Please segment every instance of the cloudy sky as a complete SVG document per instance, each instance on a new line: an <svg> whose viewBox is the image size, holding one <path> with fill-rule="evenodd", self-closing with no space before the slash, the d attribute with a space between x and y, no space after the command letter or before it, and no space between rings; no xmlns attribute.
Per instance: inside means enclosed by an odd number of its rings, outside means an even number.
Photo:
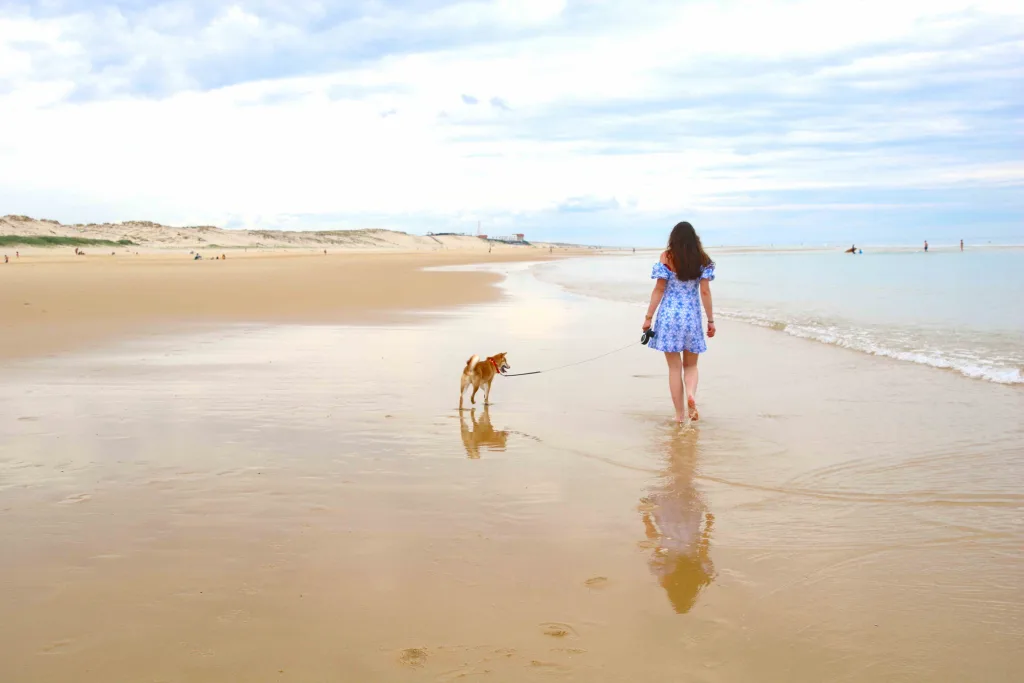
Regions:
<svg viewBox="0 0 1024 683"><path fill-rule="evenodd" d="M412 231L484 231L602 243L657 244L675 221L690 219L711 243L937 242L959 238L1024 242L1024 1L900 0L733 2L638 0L174 0L1 0L0 5L0 211L75 222L145 219L169 223L297 229L384 227Z"/></svg>

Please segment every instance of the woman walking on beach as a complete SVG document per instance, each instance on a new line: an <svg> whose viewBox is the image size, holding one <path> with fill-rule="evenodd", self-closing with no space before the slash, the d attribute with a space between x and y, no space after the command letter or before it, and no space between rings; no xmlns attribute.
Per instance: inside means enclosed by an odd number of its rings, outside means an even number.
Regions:
<svg viewBox="0 0 1024 683"><path fill-rule="evenodd" d="M651 277L656 280L643 328L647 330L653 328L654 335L649 347L665 353L669 371L669 387L675 409L677 422L682 423L684 419L684 406L683 391L685 382L688 414L691 420L699 420L696 402L698 379L697 361L700 354L707 351L701 317L701 302L707 315L707 335L714 338L716 330L713 315L710 281L714 279L714 263L703 249L699 237L690 222L680 222L672 230L666 251L661 254L660 261L653 268Z"/></svg>

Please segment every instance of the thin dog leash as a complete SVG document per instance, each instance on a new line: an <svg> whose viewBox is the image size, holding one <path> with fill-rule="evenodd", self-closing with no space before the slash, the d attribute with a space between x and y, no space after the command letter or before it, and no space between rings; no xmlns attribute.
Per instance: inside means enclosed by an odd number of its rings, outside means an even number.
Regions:
<svg viewBox="0 0 1024 683"><path fill-rule="evenodd" d="M543 373L552 372L594 361L625 350L633 346L637 342L631 342L629 345L610 351L594 357L543 370L522 373L504 374L503 377L515 377L540 374Z"/></svg>

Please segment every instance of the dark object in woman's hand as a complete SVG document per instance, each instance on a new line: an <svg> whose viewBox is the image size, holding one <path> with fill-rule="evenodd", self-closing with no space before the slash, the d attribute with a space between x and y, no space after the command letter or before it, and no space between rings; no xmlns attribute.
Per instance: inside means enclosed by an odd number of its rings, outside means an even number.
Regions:
<svg viewBox="0 0 1024 683"><path fill-rule="evenodd" d="M647 345L650 340L655 336L654 330L649 328L643 331L643 333L641 337L641 341L642 345Z"/></svg>

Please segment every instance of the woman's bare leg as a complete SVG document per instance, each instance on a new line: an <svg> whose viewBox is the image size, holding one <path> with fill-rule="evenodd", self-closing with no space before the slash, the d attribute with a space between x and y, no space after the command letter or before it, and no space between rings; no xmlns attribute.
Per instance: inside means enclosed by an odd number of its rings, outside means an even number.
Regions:
<svg viewBox="0 0 1024 683"><path fill-rule="evenodd" d="M695 420L699 419L699 415L696 408L696 396L699 377L697 363L700 355L684 351L682 360L683 364L684 380L690 419Z"/></svg>
<svg viewBox="0 0 1024 683"><path fill-rule="evenodd" d="M683 361L678 352L674 353L666 352L665 355L668 365L669 371L669 386L671 395L675 410L677 422L683 422L684 416L683 379L682 375L683 367Z"/></svg>

